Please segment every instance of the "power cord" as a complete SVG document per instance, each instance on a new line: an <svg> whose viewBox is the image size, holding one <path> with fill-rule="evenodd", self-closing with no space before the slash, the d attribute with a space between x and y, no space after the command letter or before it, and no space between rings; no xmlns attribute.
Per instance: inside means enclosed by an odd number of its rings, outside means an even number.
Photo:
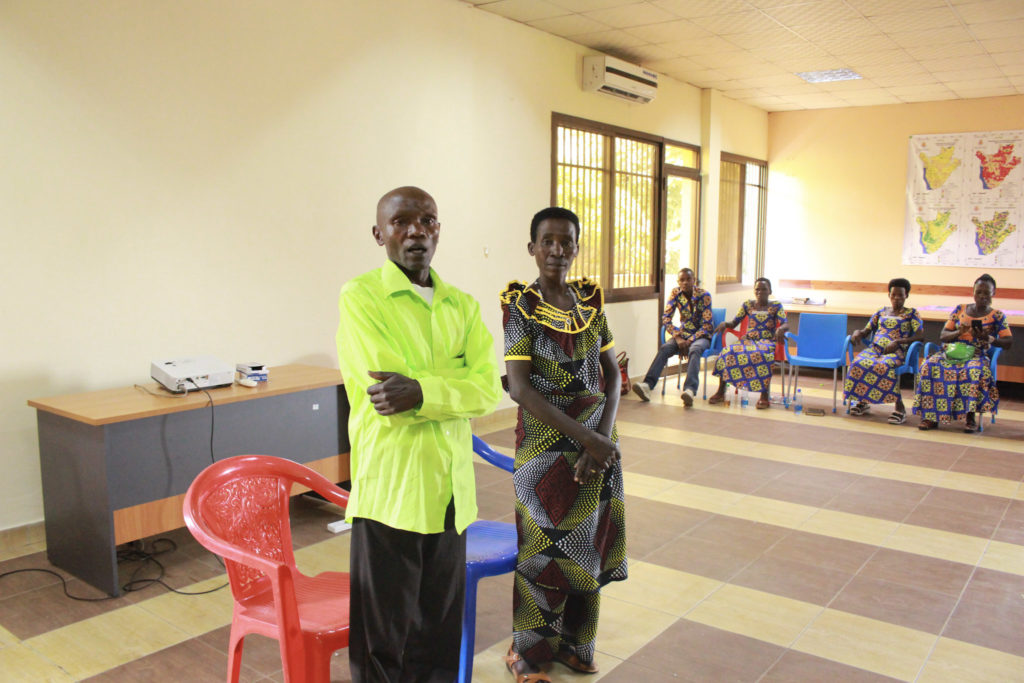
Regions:
<svg viewBox="0 0 1024 683"><path fill-rule="evenodd" d="M183 595L205 595L222 589L228 586L227 582L210 590L192 592L175 589L162 580L167 572L162 563L156 557L177 550L176 542L168 538L160 538L152 541L149 552L145 548L145 544L140 541L134 542L128 547L117 552L117 560L119 564L123 562L136 562L140 563L131 573L127 582L121 587L123 593L137 592L155 584L159 584L171 592ZM101 602L116 599L121 596L108 596L93 598L72 595L67 589L67 580L56 571L40 568L26 568L0 573L0 578L22 573L37 572L53 575L60 579L65 596L72 600L86 602ZM152 578L139 578L140 571L151 563L159 569L157 576ZM169 547L158 549L158 544L165 544ZM223 566L223 562L215 555L218 562Z"/></svg>
<svg viewBox="0 0 1024 683"><path fill-rule="evenodd" d="M214 450L215 414L214 402L212 396L207 389L200 387L193 378L188 378L184 381L191 383L195 390L201 391L206 395L211 414L211 424L209 446L211 462L215 464L216 460ZM181 399L188 395L190 390L187 386L183 384L183 391L179 393L174 393L170 392L162 393L154 392L144 385L134 384L135 388L141 390L150 395L158 398Z"/></svg>

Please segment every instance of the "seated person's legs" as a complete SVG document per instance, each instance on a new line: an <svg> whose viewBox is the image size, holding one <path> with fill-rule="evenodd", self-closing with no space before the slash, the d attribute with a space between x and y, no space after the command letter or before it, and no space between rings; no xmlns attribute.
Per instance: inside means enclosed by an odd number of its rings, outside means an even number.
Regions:
<svg viewBox="0 0 1024 683"><path fill-rule="evenodd" d="M691 342L689 351L687 373L684 383L684 390L689 391L691 396L695 395L699 384L699 380L700 360L703 354L710 346L710 341L706 338L701 338Z"/></svg>
<svg viewBox="0 0 1024 683"><path fill-rule="evenodd" d="M663 370L669 359L678 354L679 350L678 345L674 340L670 340L660 347L656 356L652 362L642 382L634 384L634 391L643 401L649 401L650 391L655 388Z"/></svg>

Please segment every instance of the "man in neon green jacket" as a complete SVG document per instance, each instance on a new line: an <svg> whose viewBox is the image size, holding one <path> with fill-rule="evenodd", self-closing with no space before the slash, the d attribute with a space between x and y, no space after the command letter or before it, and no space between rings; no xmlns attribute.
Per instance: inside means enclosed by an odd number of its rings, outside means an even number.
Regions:
<svg viewBox="0 0 1024 683"><path fill-rule="evenodd" d="M490 413L502 397L493 339L481 320L477 301L442 280L430 266L440 232L435 201L420 188L402 187L385 194L378 203L374 238L387 252L386 264L351 280L341 289L337 338L339 362L351 408L349 423L352 489L346 517L352 522L351 565L352 580L350 658L353 682L452 681L457 675L465 576L465 529L477 516L469 418Z"/></svg>

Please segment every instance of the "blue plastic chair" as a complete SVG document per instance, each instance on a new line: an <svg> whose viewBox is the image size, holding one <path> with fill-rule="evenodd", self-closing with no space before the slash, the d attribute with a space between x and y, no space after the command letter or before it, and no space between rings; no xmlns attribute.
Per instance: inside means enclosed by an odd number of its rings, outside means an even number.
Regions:
<svg viewBox="0 0 1024 683"><path fill-rule="evenodd" d="M899 391L898 386L899 379L905 374L912 374L915 378L915 388L921 359L919 356L924 348L923 344L919 341L915 341L908 346L905 358L904 363L896 368L897 386L897 391ZM853 348L852 339L849 350L850 357L847 362L847 366L852 363L852 359L855 355ZM853 399L847 402L844 394L844 402L846 405L846 412L848 415L853 404ZM873 335L864 339L865 344L870 344Z"/></svg>
<svg viewBox="0 0 1024 683"><path fill-rule="evenodd" d="M477 586L480 579L489 576L496 576L515 571L518 555L518 542L515 524L504 522L478 520L467 527L466 580L458 683L470 683L472 676L475 641L475 627ZM473 451L487 462L511 473L514 467L514 459L496 451L479 437L473 436Z"/></svg>
<svg viewBox="0 0 1024 683"><path fill-rule="evenodd" d="M986 353L988 355L990 364L990 369L994 382L997 378L997 362L1002 349L994 346L988 349ZM942 345L932 342L927 342L924 347L924 354L922 361L937 352L943 349ZM995 418L998 411L998 402L990 415L991 424L995 424ZM977 421L979 432L983 432L983 416L979 414Z"/></svg>
<svg viewBox="0 0 1024 683"><path fill-rule="evenodd" d="M837 373L839 368L843 369L842 377L845 382L847 359L851 344L850 337L847 333L847 314L838 314L800 313L798 334L785 333L787 340L794 340L797 345L796 354L791 354L788 343L784 348L791 378L786 384L791 395L795 396L796 392L800 367L833 368L833 414L837 409Z"/></svg>
<svg viewBox="0 0 1024 683"><path fill-rule="evenodd" d="M717 357L722 348L721 335L713 335L709 348L704 351L698 362L707 359L711 356ZM725 319L726 309L713 307L712 310L713 317L712 330ZM660 329L660 344L663 345L670 339L666 325L662 325ZM677 390L681 390L682 372L681 366L677 374ZM667 376L664 376L662 384L662 395L665 395L667 380ZM704 373L704 381L706 385L707 367L707 362L705 362L703 371ZM706 398L706 387L704 388L704 398Z"/></svg>

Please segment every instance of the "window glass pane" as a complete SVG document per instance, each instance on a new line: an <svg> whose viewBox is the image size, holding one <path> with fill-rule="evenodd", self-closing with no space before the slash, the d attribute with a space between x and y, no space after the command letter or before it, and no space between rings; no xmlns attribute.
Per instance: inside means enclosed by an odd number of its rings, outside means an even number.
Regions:
<svg viewBox="0 0 1024 683"><path fill-rule="evenodd" d="M700 186L698 180L679 176L667 176L665 254L664 270L666 282L663 288L662 305L666 305L668 297L676 283L677 273L684 267L697 268L693 251L699 223L699 200Z"/></svg>
<svg viewBox="0 0 1024 683"><path fill-rule="evenodd" d="M574 211L580 219L581 229L578 255L570 274L571 278L588 277L600 283L602 244L602 228L605 222L605 204L607 171L605 167L607 137L599 134L560 126L557 130L556 204Z"/></svg>
<svg viewBox="0 0 1024 683"><path fill-rule="evenodd" d="M655 221L656 214L655 181L657 167L657 145L623 138L615 138L615 192L613 286L619 288L652 286L654 277Z"/></svg>
<svg viewBox="0 0 1024 683"><path fill-rule="evenodd" d="M719 200L718 243L717 266L717 282L739 282L741 277L739 253L740 245L741 215L743 187L741 181L743 168L741 164L722 160L721 165Z"/></svg>
<svg viewBox="0 0 1024 683"><path fill-rule="evenodd" d="M689 148L671 145L666 145L665 150L665 162L668 164L692 168L699 168L699 157L697 151Z"/></svg>

